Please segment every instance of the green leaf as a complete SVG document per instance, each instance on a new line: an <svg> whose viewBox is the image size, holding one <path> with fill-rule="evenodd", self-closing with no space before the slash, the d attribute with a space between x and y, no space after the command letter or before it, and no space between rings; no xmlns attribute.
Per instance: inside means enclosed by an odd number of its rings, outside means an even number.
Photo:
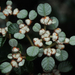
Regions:
<svg viewBox="0 0 75 75"><path fill-rule="evenodd" d="M12 47L16 47L18 45L18 41L15 39L10 39L9 41L9 45Z"/></svg>
<svg viewBox="0 0 75 75"><path fill-rule="evenodd" d="M12 24L11 20L10 22L9 20L6 24L7 27Z"/></svg>
<svg viewBox="0 0 75 75"><path fill-rule="evenodd" d="M7 0L6 5L12 5L12 1L8 1Z"/></svg>
<svg viewBox="0 0 75 75"><path fill-rule="evenodd" d="M55 17L51 17L53 23L47 27L52 30L53 30L57 28L59 24L59 22L57 18Z"/></svg>
<svg viewBox="0 0 75 75"><path fill-rule="evenodd" d="M4 44L6 40L7 39L0 36L0 46L1 48Z"/></svg>
<svg viewBox="0 0 75 75"><path fill-rule="evenodd" d="M16 23L12 23L12 24L8 26L8 32L11 34L15 34L15 33L19 32L19 25Z"/></svg>
<svg viewBox="0 0 75 75"><path fill-rule="evenodd" d="M62 72L70 72L68 71L72 70L73 67L69 61L63 61L65 62L61 62L58 66L59 71Z"/></svg>
<svg viewBox="0 0 75 75"><path fill-rule="evenodd" d="M39 23L35 23L32 29L33 29L34 32L39 32L40 28L41 30L41 25Z"/></svg>
<svg viewBox="0 0 75 75"><path fill-rule="evenodd" d="M23 20L17 20L17 24L22 24L23 22Z"/></svg>
<svg viewBox="0 0 75 75"><path fill-rule="evenodd" d="M69 44L74 46L75 44L75 36L71 36L70 39Z"/></svg>
<svg viewBox="0 0 75 75"><path fill-rule="evenodd" d="M64 61L68 58L68 54L67 51L63 50L61 50L61 54L58 56L55 55L55 58L59 61Z"/></svg>
<svg viewBox="0 0 75 75"><path fill-rule="evenodd" d="M37 11L40 16L46 16L50 14L52 10L50 5L47 3L43 3L45 4L39 4L37 8Z"/></svg>
<svg viewBox="0 0 75 75"><path fill-rule="evenodd" d="M59 35L59 40L60 42L64 42L65 38L66 38L66 34L64 32L60 32Z"/></svg>
<svg viewBox="0 0 75 75"><path fill-rule="evenodd" d="M26 60L31 61L35 60L37 57L38 56L32 57L31 57L26 54Z"/></svg>
<svg viewBox="0 0 75 75"><path fill-rule="evenodd" d="M28 13L27 10L23 9L17 14L17 18L23 19L27 17Z"/></svg>
<svg viewBox="0 0 75 75"><path fill-rule="evenodd" d="M35 10L31 10L29 13L29 18L30 20L34 20L37 16L37 14Z"/></svg>
<svg viewBox="0 0 75 75"><path fill-rule="evenodd" d="M51 57L46 57L42 60L41 64L42 68L46 71L50 71L54 68L55 64L55 62L53 58Z"/></svg>
<svg viewBox="0 0 75 75"><path fill-rule="evenodd" d="M5 62L1 64L0 67L2 73L7 73L11 71L12 69L12 67L10 63L9 62Z"/></svg>
<svg viewBox="0 0 75 75"><path fill-rule="evenodd" d="M25 35L20 33L15 33L14 36L14 38L21 40L22 39L26 36Z"/></svg>
<svg viewBox="0 0 75 75"><path fill-rule="evenodd" d="M6 17L1 11L0 13L0 18L2 19L6 19Z"/></svg>
<svg viewBox="0 0 75 75"><path fill-rule="evenodd" d="M27 55L32 57L36 56L39 52L39 48L35 46L30 46L32 47L28 47L27 50Z"/></svg>

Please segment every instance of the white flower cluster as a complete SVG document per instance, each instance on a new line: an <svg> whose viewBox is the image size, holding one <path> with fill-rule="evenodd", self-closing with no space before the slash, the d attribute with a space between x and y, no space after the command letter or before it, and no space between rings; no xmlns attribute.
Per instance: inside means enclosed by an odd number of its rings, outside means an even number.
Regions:
<svg viewBox="0 0 75 75"><path fill-rule="evenodd" d="M19 33L25 34L26 33L30 31L29 27L24 24L19 24L19 29L20 27Z"/></svg>
<svg viewBox="0 0 75 75"><path fill-rule="evenodd" d="M43 45L42 41L39 39L38 38L34 38L33 41L35 46L42 47Z"/></svg>
<svg viewBox="0 0 75 75"><path fill-rule="evenodd" d="M39 35L41 35L41 37L44 41L48 42L46 41L50 41L50 33L47 29L47 32L45 29L41 29L39 32Z"/></svg>
<svg viewBox="0 0 75 75"><path fill-rule="evenodd" d="M6 34L8 30L8 28L6 27L4 28L0 28L0 32L3 36L3 38Z"/></svg>
<svg viewBox="0 0 75 75"><path fill-rule="evenodd" d="M32 22L30 19L26 19L25 22L28 26L30 26Z"/></svg>
<svg viewBox="0 0 75 75"><path fill-rule="evenodd" d="M44 50L44 54L48 56L52 56L51 55L56 53L56 50L53 48L45 48Z"/></svg>
<svg viewBox="0 0 75 75"><path fill-rule="evenodd" d="M15 47L13 47L12 50L12 54L8 54L8 58L11 59L12 59L11 64L13 67L23 66L25 62L25 61L22 57L20 51L19 53L19 48Z"/></svg>

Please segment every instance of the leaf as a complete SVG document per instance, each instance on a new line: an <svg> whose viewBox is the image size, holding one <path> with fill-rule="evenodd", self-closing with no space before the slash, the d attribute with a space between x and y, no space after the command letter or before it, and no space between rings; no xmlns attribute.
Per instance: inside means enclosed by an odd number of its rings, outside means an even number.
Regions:
<svg viewBox="0 0 75 75"><path fill-rule="evenodd" d="M22 24L23 22L23 20L17 20L17 24Z"/></svg>
<svg viewBox="0 0 75 75"><path fill-rule="evenodd" d="M53 58L51 57L46 57L42 60L41 64L42 68L46 71L50 71L54 68L55 64L55 62Z"/></svg>
<svg viewBox="0 0 75 75"><path fill-rule="evenodd" d="M16 46L19 48L19 51L23 52L23 48L21 44L20 43Z"/></svg>
<svg viewBox="0 0 75 75"><path fill-rule="evenodd" d="M0 36L0 46L1 48L4 44L6 40L5 36L4 38Z"/></svg>
<svg viewBox="0 0 75 75"><path fill-rule="evenodd" d="M71 36L70 39L69 44L74 46L75 44L75 36Z"/></svg>
<svg viewBox="0 0 75 75"><path fill-rule="evenodd" d="M52 10L50 5L47 3L43 3L45 4L39 4L37 8L37 11L40 16L46 16L50 14Z"/></svg>
<svg viewBox="0 0 75 75"><path fill-rule="evenodd" d="M9 20L6 24L7 27L12 24L11 20L10 22Z"/></svg>
<svg viewBox="0 0 75 75"><path fill-rule="evenodd" d="M31 61L35 60L37 57L38 56L32 57L31 57L26 54L26 60Z"/></svg>
<svg viewBox="0 0 75 75"><path fill-rule="evenodd" d="M69 61L63 61L65 62L61 62L58 66L59 71L62 72L70 72L68 71L72 70L73 67Z"/></svg>
<svg viewBox="0 0 75 75"><path fill-rule="evenodd" d="M12 24L8 26L8 32L11 34L15 34L15 33L19 32L19 25L16 23L12 23Z"/></svg>
<svg viewBox="0 0 75 75"><path fill-rule="evenodd" d="M32 29L33 29L34 32L39 32L40 28L41 30L41 25L39 23L35 23Z"/></svg>
<svg viewBox="0 0 75 75"><path fill-rule="evenodd" d="M31 10L29 13L29 18L30 20L34 20L37 16L37 14L35 10Z"/></svg>
<svg viewBox="0 0 75 75"><path fill-rule="evenodd" d="M68 58L68 54L67 51L63 50L61 50L61 54L58 56L55 55L55 58L59 61L64 61Z"/></svg>
<svg viewBox="0 0 75 75"><path fill-rule="evenodd" d="M35 46L30 46L32 47L28 47L26 53L27 51L27 55L32 57L36 56L39 52L39 48Z"/></svg>
<svg viewBox="0 0 75 75"><path fill-rule="evenodd" d="M59 40L60 42L64 42L65 38L66 38L66 34L64 32L60 32L59 35Z"/></svg>
<svg viewBox="0 0 75 75"><path fill-rule="evenodd" d="M7 0L6 5L12 5L12 1L8 1Z"/></svg>
<svg viewBox="0 0 75 75"><path fill-rule="evenodd" d="M0 18L2 19L6 19L6 17L1 11L0 13Z"/></svg>
<svg viewBox="0 0 75 75"><path fill-rule="evenodd" d="M26 36L25 35L20 33L15 33L14 36L14 38L21 40L22 39Z"/></svg>
<svg viewBox="0 0 75 75"><path fill-rule="evenodd" d="M0 67L2 73L7 73L11 71L12 69L12 67L10 63L9 62L5 62L1 64Z"/></svg>
<svg viewBox="0 0 75 75"><path fill-rule="evenodd" d="M27 17L28 13L27 10L23 9L17 14L17 18L23 19Z"/></svg>
<svg viewBox="0 0 75 75"><path fill-rule="evenodd" d="M16 47L18 45L18 41L15 39L10 39L9 41L9 45L12 47Z"/></svg>
<svg viewBox="0 0 75 75"><path fill-rule="evenodd" d="M53 23L47 27L52 30L53 30L57 28L59 24L59 22L57 18L55 17L51 17Z"/></svg>

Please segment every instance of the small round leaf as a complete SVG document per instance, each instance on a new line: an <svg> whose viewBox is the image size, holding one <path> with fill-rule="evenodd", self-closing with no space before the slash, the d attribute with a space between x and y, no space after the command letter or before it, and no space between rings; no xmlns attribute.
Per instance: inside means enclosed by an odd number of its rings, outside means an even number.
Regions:
<svg viewBox="0 0 75 75"><path fill-rule="evenodd" d="M10 22L9 20L6 24L7 27L12 24L11 20Z"/></svg>
<svg viewBox="0 0 75 75"><path fill-rule="evenodd" d="M39 4L37 8L37 11L40 16L46 16L50 14L52 10L50 5L47 3L43 3L45 4Z"/></svg>
<svg viewBox="0 0 75 75"><path fill-rule="evenodd" d="M68 71L72 70L73 67L69 61L63 61L65 62L61 62L58 66L59 71L62 72L70 72Z"/></svg>
<svg viewBox="0 0 75 75"><path fill-rule="evenodd" d="M33 29L34 32L39 32L40 28L41 30L41 25L39 23L35 23L32 29Z"/></svg>
<svg viewBox="0 0 75 75"><path fill-rule="evenodd" d="M69 44L74 46L75 44L75 36L74 36L70 37L70 39Z"/></svg>
<svg viewBox="0 0 75 75"><path fill-rule="evenodd" d="M29 18L30 20L34 20L37 16L37 14L35 10L31 10L29 13Z"/></svg>
<svg viewBox="0 0 75 75"><path fill-rule="evenodd" d="M53 22L52 24L47 27L52 30L53 30L57 28L59 24L59 22L57 18L55 17L51 17L51 18Z"/></svg>
<svg viewBox="0 0 75 75"><path fill-rule="evenodd" d="M17 20L17 24L22 24L23 22L23 20Z"/></svg>
<svg viewBox="0 0 75 75"><path fill-rule="evenodd" d="M12 5L12 1L8 1L7 0L6 5Z"/></svg>
<svg viewBox="0 0 75 75"><path fill-rule="evenodd" d="M16 23L12 23L12 24L8 26L8 32L11 34L15 34L15 33L19 32L19 25Z"/></svg>
<svg viewBox="0 0 75 75"><path fill-rule="evenodd" d="M64 42L65 38L66 38L66 34L64 32L60 32L59 35L59 40L60 42Z"/></svg>
<svg viewBox="0 0 75 75"><path fill-rule="evenodd" d="M27 55L34 57L35 56L39 53L39 48L35 46L30 46L32 47L28 47L27 50Z"/></svg>
<svg viewBox="0 0 75 75"><path fill-rule="evenodd" d="M2 19L6 19L6 17L1 11L0 13L0 18Z"/></svg>
<svg viewBox="0 0 75 75"><path fill-rule="evenodd" d="M15 33L14 36L14 38L18 39L22 39L26 36L23 34L19 33Z"/></svg>
<svg viewBox="0 0 75 75"><path fill-rule="evenodd" d="M10 63L9 62L5 62L1 64L0 67L2 73L7 73L11 71L12 69L12 67Z"/></svg>
<svg viewBox="0 0 75 75"><path fill-rule="evenodd" d="M17 14L17 18L23 19L27 17L28 13L27 10L23 9Z"/></svg>
<svg viewBox="0 0 75 75"><path fill-rule="evenodd" d="M9 45L12 47L16 47L18 45L18 41L15 39L10 39L9 41Z"/></svg>
<svg viewBox="0 0 75 75"><path fill-rule="evenodd" d="M67 51L63 50L61 50L61 54L58 56L55 55L55 58L59 61L64 61L68 58L68 54Z"/></svg>
<svg viewBox="0 0 75 75"><path fill-rule="evenodd" d="M46 57L42 60L41 64L42 68L46 71L50 71L54 68L55 64L55 62L53 58L51 57Z"/></svg>

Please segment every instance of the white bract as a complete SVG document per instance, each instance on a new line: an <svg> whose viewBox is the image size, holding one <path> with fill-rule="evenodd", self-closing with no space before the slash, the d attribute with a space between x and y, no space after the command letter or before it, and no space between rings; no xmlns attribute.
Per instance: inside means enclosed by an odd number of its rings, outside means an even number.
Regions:
<svg viewBox="0 0 75 75"><path fill-rule="evenodd" d="M13 15L17 15L19 13L19 9L17 8L16 7L13 11Z"/></svg>

